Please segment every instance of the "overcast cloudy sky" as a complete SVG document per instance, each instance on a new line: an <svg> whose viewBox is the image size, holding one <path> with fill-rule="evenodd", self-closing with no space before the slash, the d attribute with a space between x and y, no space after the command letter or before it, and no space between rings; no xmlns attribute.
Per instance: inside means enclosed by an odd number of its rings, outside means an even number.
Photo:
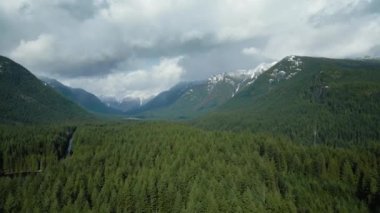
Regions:
<svg viewBox="0 0 380 213"><path fill-rule="evenodd" d="M141 96L146 97L167 89L180 81L205 79L212 74L255 67L258 63L278 60L287 55L306 55L332 57L345 57L380 56L380 0L0 0L0 54L7 56L24 65L35 74L55 78L74 87L81 87L100 96L114 96L120 98L127 96Z"/></svg>

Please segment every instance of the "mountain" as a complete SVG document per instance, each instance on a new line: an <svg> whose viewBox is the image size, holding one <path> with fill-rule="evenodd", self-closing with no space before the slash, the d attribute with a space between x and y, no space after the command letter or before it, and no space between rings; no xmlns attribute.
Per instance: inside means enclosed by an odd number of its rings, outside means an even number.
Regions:
<svg viewBox="0 0 380 213"><path fill-rule="evenodd" d="M343 141L357 143L365 141L380 140L380 60L363 60L316 58L308 57L290 56L285 58L258 77L256 81L214 112L199 119L196 123L199 126L210 129L237 130L248 130L254 132L265 132L285 134L291 138L299 138L301 142L312 143L338 143Z"/></svg>
<svg viewBox="0 0 380 213"><path fill-rule="evenodd" d="M199 83L193 82L183 82L176 85L169 90L163 92L159 94L151 100L137 109L133 111L130 111L130 113L141 114L148 117L163 117L167 116L161 112L170 109L174 114L175 112L171 108L172 104L173 105L180 100L183 95L192 88L196 86Z"/></svg>
<svg viewBox="0 0 380 213"><path fill-rule="evenodd" d="M38 79L25 68L13 61L0 55L0 122L41 122L66 121L76 119L90 118L90 115L77 105L66 99Z"/></svg>
<svg viewBox="0 0 380 213"><path fill-rule="evenodd" d="M109 107L115 109L124 113L125 112L132 111L137 109L141 107L145 102L145 100L138 98L127 97L121 100L117 100L116 98L112 97L100 97L103 103L104 103Z"/></svg>
<svg viewBox="0 0 380 213"><path fill-rule="evenodd" d="M251 84L256 80L258 76L275 64L276 63L271 63L267 64L262 64L251 70L239 70L234 72L218 74L211 77L205 81L191 82L183 82L175 86L169 90L161 93L137 110L130 112L140 117L164 119L189 119L194 118L211 111L220 106Z"/></svg>
<svg viewBox="0 0 380 213"><path fill-rule="evenodd" d="M58 81L54 79L51 79L42 77L41 80L46 83L52 88L60 94L66 98L79 105L85 109L91 112L105 114L122 114L122 112L115 109L109 107L104 104L99 98L92 94L82 89L77 88L73 88L66 86Z"/></svg>

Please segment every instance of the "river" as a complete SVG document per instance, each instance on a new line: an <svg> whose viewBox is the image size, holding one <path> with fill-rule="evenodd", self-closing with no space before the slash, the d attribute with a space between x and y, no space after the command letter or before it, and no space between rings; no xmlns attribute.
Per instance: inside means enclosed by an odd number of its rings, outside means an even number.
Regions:
<svg viewBox="0 0 380 213"><path fill-rule="evenodd" d="M69 144L67 148L66 157L70 156L72 153L73 141L75 130L71 133L69 140Z"/></svg>

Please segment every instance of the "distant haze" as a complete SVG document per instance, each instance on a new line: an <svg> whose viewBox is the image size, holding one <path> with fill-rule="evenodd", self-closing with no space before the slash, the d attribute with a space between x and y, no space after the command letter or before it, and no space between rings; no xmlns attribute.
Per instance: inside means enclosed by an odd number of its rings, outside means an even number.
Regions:
<svg viewBox="0 0 380 213"><path fill-rule="evenodd" d="M244 0L240 1L224 0L154 0L5 0L0 2L0 54L7 56L24 65L36 75L54 78L70 86L83 88L99 96L121 98L130 97L138 97L147 98L171 87L179 82L204 79L213 74L243 69L251 69L260 63L278 60L287 55L303 55L333 57L351 57L380 56L380 0Z"/></svg>

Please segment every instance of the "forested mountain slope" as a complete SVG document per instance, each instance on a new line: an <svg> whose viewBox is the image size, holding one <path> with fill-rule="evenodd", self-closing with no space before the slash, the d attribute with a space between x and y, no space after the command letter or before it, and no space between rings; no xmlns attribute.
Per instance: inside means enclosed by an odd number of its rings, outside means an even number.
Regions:
<svg viewBox="0 0 380 213"><path fill-rule="evenodd" d="M293 139L311 143L320 143L357 142L372 140L380 140L380 60L358 60L318 58L291 56L285 58L259 77L252 85L238 94L215 112L204 117L196 122L198 126L212 129L235 130L247 130L255 132L281 133L287 135Z"/></svg>
<svg viewBox="0 0 380 213"><path fill-rule="evenodd" d="M270 68L275 62L273 63L263 63L253 69L236 71L227 73L216 74L204 81L194 82L184 82L177 85L167 91L163 92L136 111L132 113L136 116L153 119L169 119L173 120L184 119L192 119L208 113L214 110L229 100L242 90L253 83L257 78L261 74Z"/></svg>
<svg viewBox="0 0 380 213"><path fill-rule="evenodd" d="M95 95L88 92L82 89L76 88L72 88L65 85L54 79L45 78L41 78L42 81L46 83L50 86L61 95L91 112L97 113L108 114L122 114L122 112L107 106L97 97Z"/></svg>
<svg viewBox="0 0 380 213"><path fill-rule="evenodd" d="M44 84L26 69L22 66L7 58L0 56L0 122L36 122L61 121L91 117L83 109L60 95L51 88Z"/></svg>

